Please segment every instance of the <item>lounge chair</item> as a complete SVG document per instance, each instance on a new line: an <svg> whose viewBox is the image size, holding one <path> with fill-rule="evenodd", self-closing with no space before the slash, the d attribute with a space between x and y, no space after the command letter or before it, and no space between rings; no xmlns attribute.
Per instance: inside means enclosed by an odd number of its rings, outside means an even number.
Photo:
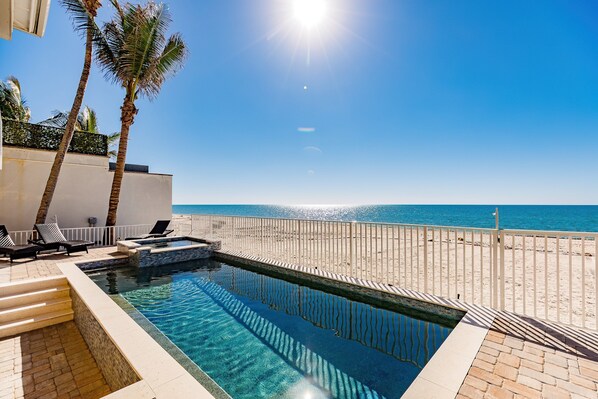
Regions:
<svg viewBox="0 0 598 399"><path fill-rule="evenodd" d="M11 264L15 259L26 258L32 258L37 259L37 255L43 248L39 246L34 244L20 245L16 245L11 238L8 231L4 225L0 225L0 254L9 255Z"/></svg>
<svg viewBox="0 0 598 399"><path fill-rule="evenodd" d="M67 240L62 233L56 223L50 223L48 224L36 224L35 227L40 238L39 240L29 240L29 242L34 244L39 245L45 249L55 249L59 251L61 247L65 249L68 255L75 252L85 251L88 252L88 247L94 245L94 242L83 240Z"/></svg>
<svg viewBox="0 0 598 399"><path fill-rule="evenodd" d="M168 225L170 224L170 220L158 220L152 229L148 234L144 234L139 236L126 238L126 240L140 239L165 237L173 232L175 230L167 230Z"/></svg>

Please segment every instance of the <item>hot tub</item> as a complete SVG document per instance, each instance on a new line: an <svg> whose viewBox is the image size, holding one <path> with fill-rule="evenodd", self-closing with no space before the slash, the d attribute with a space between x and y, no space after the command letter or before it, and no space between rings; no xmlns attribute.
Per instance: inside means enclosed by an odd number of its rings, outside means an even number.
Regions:
<svg viewBox="0 0 598 399"><path fill-rule="evenodd" d="M118 251L128 255L132 264L138 267L147 267L158 266L171 263L175 263L207 258L211 257L213 251L220 249L220 241L213 241L187 236L176 236L171 237L118 241Z"/></svg>

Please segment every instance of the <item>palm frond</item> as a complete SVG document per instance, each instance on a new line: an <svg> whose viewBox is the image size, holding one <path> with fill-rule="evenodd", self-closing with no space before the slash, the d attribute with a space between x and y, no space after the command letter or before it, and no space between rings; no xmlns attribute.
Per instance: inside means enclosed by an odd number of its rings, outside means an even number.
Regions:
<svg viewBox="0 0 598 399"><path fill-rule="evenodd" d="M124 18L124 14L122 8L119 3L118 0L110 0L111 3L113 7L115 7L116 10L121 20Z"/></svg>
<svg viewBox="0 0 598 399"><path fill-rule="evenodd" d="M124 34L121 26L118 21L112 21L105 24L101 36L101 40L96 41L96 49L95 51L96 59L107 80L111 81L114 83L122 83L124 80L119 68L119 56L124 40Z"/></svg>
<svg viewBox="0 0 598 399"><path fill-rule="evenodd" d="M122 61L122 67L128 69L129 73L135 81L139 81L151 65L152 61L158 57L165 41L164 34L170 21L170 17L164 5L157 5L150 2L147 7L143 9L137 7L133 8L130 16L135 27L129 40L125 43Z"/></svg>
<svg viewBox="0 0 598 399"><path fill-rule="evenodd" d="M83 36L90 30L95 38L99 32L99 27L95 24L94 20L97 9L100 5L99 0L84 1L82 0L60 0L60 3L64 6L68 13L72 22L74 30Z"/></svg>
<svg viewBox="0 0 598 399"><path fill-rule="evenodd" d="M18 90L20 96L21 89L21 86L19 80L14 76L11 75L6 78L7 82L12 83L10 84L14 85Z"/></svg>
<svg viewBox="0 0 598 399"><path fill-rule="evenodd" d="M116 0L110 0L117 6L117 15L103 27L103 36L106 40L104 44L97 47L96 56L100 65L108 80L118 83L134 95L140 94L152 99L158 94L165 79L182 67L186 52L186 48L180 34L175 34L167 39L166 34L171 18L167 8L162 4L158 4L151 2L144 5L127 3L121 8Z"/></svg>
<svg viewBox="0 0 598 399"><path fill-rule="evenodd" d="M37 124L53 127L60 128L65 128L68 118L68 112L54 110L51 117L41 121Z"/></svg>
<svg viewBox="0 0 598 399"><path fill-rule="evenodd" d="M0 111L5 119L7 118L25 122L29 121L31 115L30 110L26 105L25 101L22 97L21 90L21 86L17 78L10 75L5 82L0 82Z"/></svg>
<svg viewBox="0 0 598 399"><path fill-rule="evenodd" d="M114 132L116 133L108 134L107 136L108 140L108 144L111 145L118 142L118 141L120 137L120 132Z"/></svg>
<svg viewBox="0 0 598 399"><path fill-rule="evenodd" d="M85 121L85 125L86 129L84 129L88 132L96 133L100 133L99 128L96 111L91 108L87 106L86 105L84 109Z"/></svg>

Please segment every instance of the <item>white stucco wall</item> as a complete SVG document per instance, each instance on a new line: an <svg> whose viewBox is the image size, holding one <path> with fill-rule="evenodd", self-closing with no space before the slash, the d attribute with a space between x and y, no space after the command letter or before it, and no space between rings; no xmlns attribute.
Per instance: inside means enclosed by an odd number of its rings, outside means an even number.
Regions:
<svg viewBox="0 0 598 399"><path fill-rule="evenodd" d="M108 158L104 157L67 153L48 214L48 222L56 216L61 227L82 227L88 225L87 220L90 216L98 217L98 226L104 226L108 208L108 201L113 175L108 169ZM3 167L0 171L0 224L5 224L9 230L28 230L32 228L55 153L49 151L4 147ZM117 218L117 225L142 224L152 224L159 219L170 219L172 210L172 175L126 172L123 181Z"/></svg>

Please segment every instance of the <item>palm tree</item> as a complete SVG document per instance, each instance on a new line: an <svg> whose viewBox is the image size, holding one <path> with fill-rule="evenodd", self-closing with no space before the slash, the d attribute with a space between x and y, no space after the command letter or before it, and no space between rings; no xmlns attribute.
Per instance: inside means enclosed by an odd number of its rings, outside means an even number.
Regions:
<svg viewBox="0 0 598 399"><path fill-rule="evenodd" d="M74 130L79 131L100 134L96 113L93 109L87 106L84 106L82 111L78 115L76 120ZM64 129L67 123L70 113L63 111L54 110L51 117L37 123L41 125Z"/></svg>
<svg viewBox="0 0 598 399"><path fill-rule="evenodd" d="M99 134L104 134L100 131L96 112L88 106L84 106L83 110L79 114L75 126L75 131L85 132ZM69 113L62 111L53 111L53 115L49 118L38 123L38 124L53 127L64 129L68 120ZM116 159L117 152L116 149L116 145L120 136L119 132L109 134L105 134L107 136L108 152L108 156L112 159Z"/></svg>
<svg viewBox="0 0 598 399"><path fill-rule="evenodd" d="M30 111L22 97L20 82L13 76L8 76L5 82L0 82L0 114L4 118L11 119L23 122L28 122L30 118Z"/></svg>
<svg viewBox="0 0 598 399"><path fill-rule="evenodd" d="M85 34L86 40L83 66L79 82L73 103L65 126L65 130L53 162L40 204L36 218L36 223L44 223L54 194L63 161L68 150L74 132L78 114L81 107L91 67L93 45L94 39L97 35L97 28L94 21L97 11L101 6L101 0L60 0L70 14L75 30Z"/></svg>
<svg viewBox="0 0 598 399"><path fill-rule="evenodd" d="M140 95L152 99L157 96L163 83L167 77L182 67L187 50L180 34L174 34L167 39L166 32L171 21L165 5L151 2L141 5L126 3L122 8L117 0L111 0L117 12L114 18L103 26L103 40L99 41L96 50L96 57L108 79L121 85L125 90L125 95L121 109L121 128L116 166L110 195L106 226L114 226L116 222L117 212L126 158L127 147L130 128L138 111L134 103Z"/></svg>

